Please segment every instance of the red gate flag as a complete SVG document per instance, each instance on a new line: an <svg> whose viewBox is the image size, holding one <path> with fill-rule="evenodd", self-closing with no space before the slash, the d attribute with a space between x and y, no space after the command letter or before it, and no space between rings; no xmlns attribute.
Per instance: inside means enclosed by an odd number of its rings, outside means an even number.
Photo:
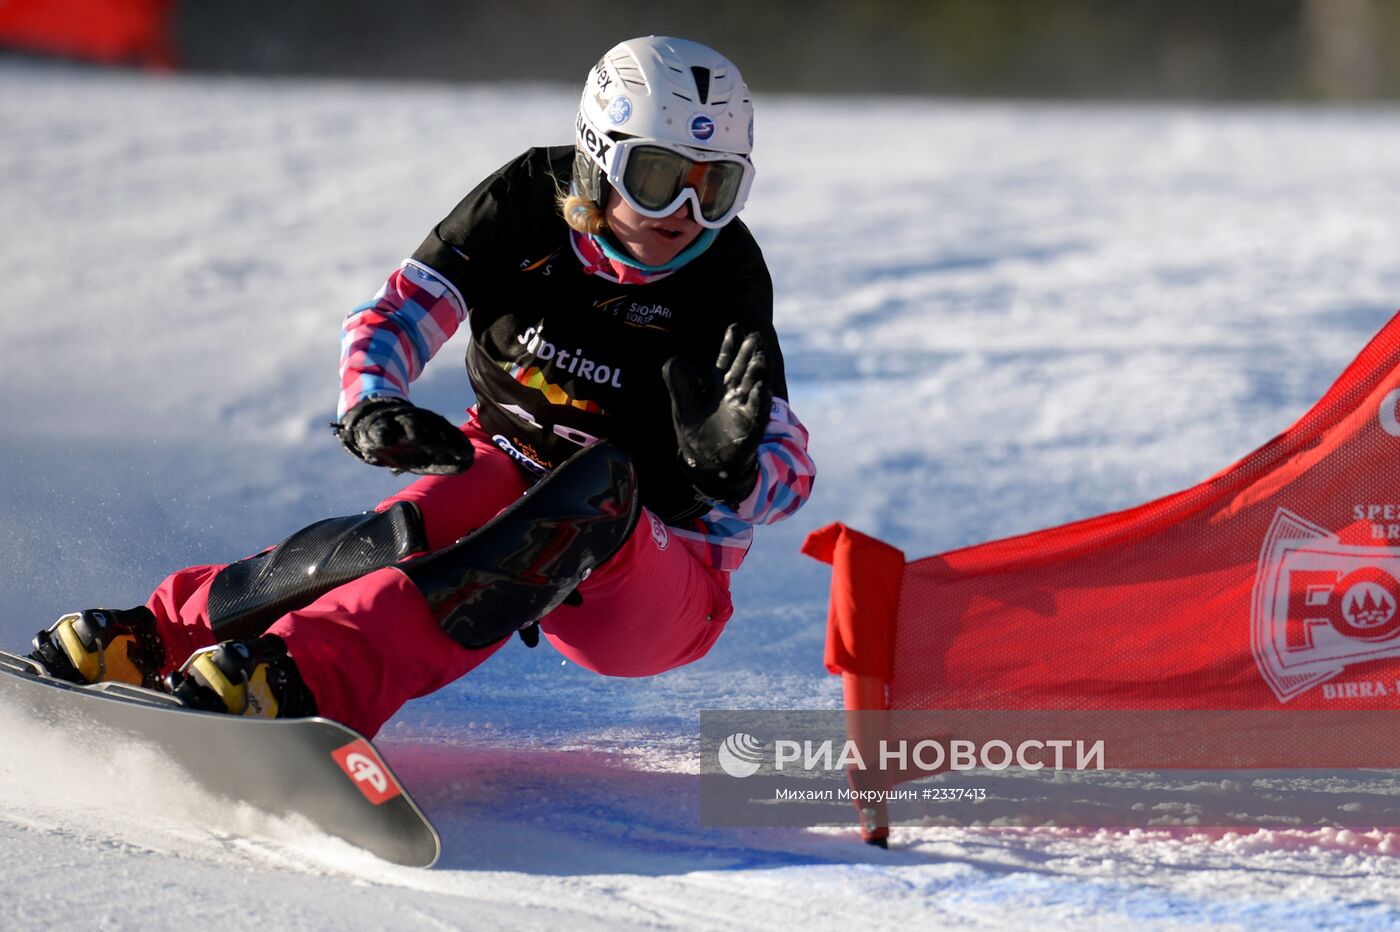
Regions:
<svg viewBox="0 0 1400 932"><path fill-rule="evenodd" d="M896 549L836 523L809 535L803 551L834 566L826 657L827 669L847 676L847 708L932 709L1145 710L1400 709L1400 318L1397 314L1369 344L1316 405L1286 432L1200 485L1132 509L909 562Z"/></svg>
<svg viewBox="0 0 1400 932"><path fill-rule="evenodd" d="M0 45L39 53L63 55L108 64L138 64L159 68L171 67L174 61L171 21L178 0L0 0Z"/></svg>

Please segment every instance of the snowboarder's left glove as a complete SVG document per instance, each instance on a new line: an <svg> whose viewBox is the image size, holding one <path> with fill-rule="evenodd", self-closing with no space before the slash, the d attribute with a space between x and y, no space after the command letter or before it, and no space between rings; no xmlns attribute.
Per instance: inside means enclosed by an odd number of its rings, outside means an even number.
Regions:
<svg viewBox="0 0 1400 932"><path fill-rule="evenodd" d="M465 470L472 464L473 448L464 434L443 416L399 398L371 397L357 402L333 428L347 450L367 463L425 475L457 474Z"/></svg>
<svg viewBox="0 0 1400 932"><path fill-rule="evenodd" d="M675 356L665 363L662 373L672 400L672 411L682 469L696 489L710 499L734 506L751 493L757 480L757 452L770 418L772 395L767 382L767 364L757 331L742 337L738 325L729 326L713 369L701 376L684 360Z"/></svg>

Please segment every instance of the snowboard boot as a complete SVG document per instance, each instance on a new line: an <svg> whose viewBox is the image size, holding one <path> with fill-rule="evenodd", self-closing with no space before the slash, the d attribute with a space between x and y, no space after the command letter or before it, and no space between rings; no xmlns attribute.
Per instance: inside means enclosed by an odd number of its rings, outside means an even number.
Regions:
<svg viewBox="0 0 1400 932"><path fill-rule="evenodd" d="M483 526L445 549L397 564L395 568L406 576L424 597L435 619L454 640L471 650L485 647L532 625L563 602L589 573L619 551L635 527L640 513L637 480L630 456L610 443L600 443L581 450Z"/></svg>
<svg viewBox="0 0 1400 932"><path fill-rule="evenodd" d="M164 649L156 630L155 616L148 608L143 606L128 610L93 609L64 615L49 628L36 634L30 658L38 662L55 678L79 684L114 681L156 689L160 686L158 673L164 660Z"/></svg>
<svg viewBox="0 0 1400 932"><path fill-rule="evenodd" d="M265 635L254 639L228 641L195 652L169 680L171 693L188 707L197 710L263 718L291 718L315 716L316 704L283 640L275 635Z"/></svg>

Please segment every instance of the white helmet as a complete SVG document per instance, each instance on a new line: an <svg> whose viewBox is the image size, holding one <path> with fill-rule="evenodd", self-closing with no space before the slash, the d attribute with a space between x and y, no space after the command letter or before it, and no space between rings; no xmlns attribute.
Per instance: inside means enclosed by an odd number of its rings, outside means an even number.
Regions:
<svg viewBox="0 0 1400 932"><path fill-rule="evenodd" d="M607 52L591 71L585 85L576 122L575 186L580 194L604 207L608 186L618 189L631 207L649 218L667 216L689 200L693 218L703 226L717 228L726 225L743 207L755 173L749 156L753 143L753 117L749 93L737 68L728 59L702 44L680 39L654 36L623 41Z"/></svg>

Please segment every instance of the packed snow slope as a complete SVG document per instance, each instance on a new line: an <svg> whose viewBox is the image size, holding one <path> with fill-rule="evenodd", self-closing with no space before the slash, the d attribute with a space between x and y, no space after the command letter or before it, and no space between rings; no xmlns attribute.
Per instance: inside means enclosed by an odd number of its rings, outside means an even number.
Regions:
<svg viewBox="0 0 1400 932"><path fill-rule="evenodd" d="M790 523L764 530L735 586L738 611L713 653L689 668L649 680L605 680L518 644L443 693L411 705L380 736L392 761L442 829L448 853L434 871L394 869L302 827L200 798L166 764L131 746L92 759L50 730L0 714L0 887L10 925L187 928L193 923L307 928L930 927L1379 927L1400 922L1400 837L1383 832L1153 833L898 829L890 853L861 846L850 829L720 831L697 824L698 711L707 708L834 708L840 688L820 667L827 570L797 554L805 532L839 518L917 556L1125 507L1194 483L1275 435L1307 408L1400 304L1400 111L1394 108L1322 109L973 103L888 98L774 99L757 87L757 181L746 216L772 265L792 396L821 469L814 501ZM155 77L0 62L0 392L5 412L0 451L0 642L13 649L66 609L137 604L168 569L243 556L320 517L363 510L400 481L345 456L324 427L335 406L338 324L478 179L529 145L569 141L576 91L534 86L451 88ZM456 416L468 401L460 335L431 366L414 399Z"/></svg>

